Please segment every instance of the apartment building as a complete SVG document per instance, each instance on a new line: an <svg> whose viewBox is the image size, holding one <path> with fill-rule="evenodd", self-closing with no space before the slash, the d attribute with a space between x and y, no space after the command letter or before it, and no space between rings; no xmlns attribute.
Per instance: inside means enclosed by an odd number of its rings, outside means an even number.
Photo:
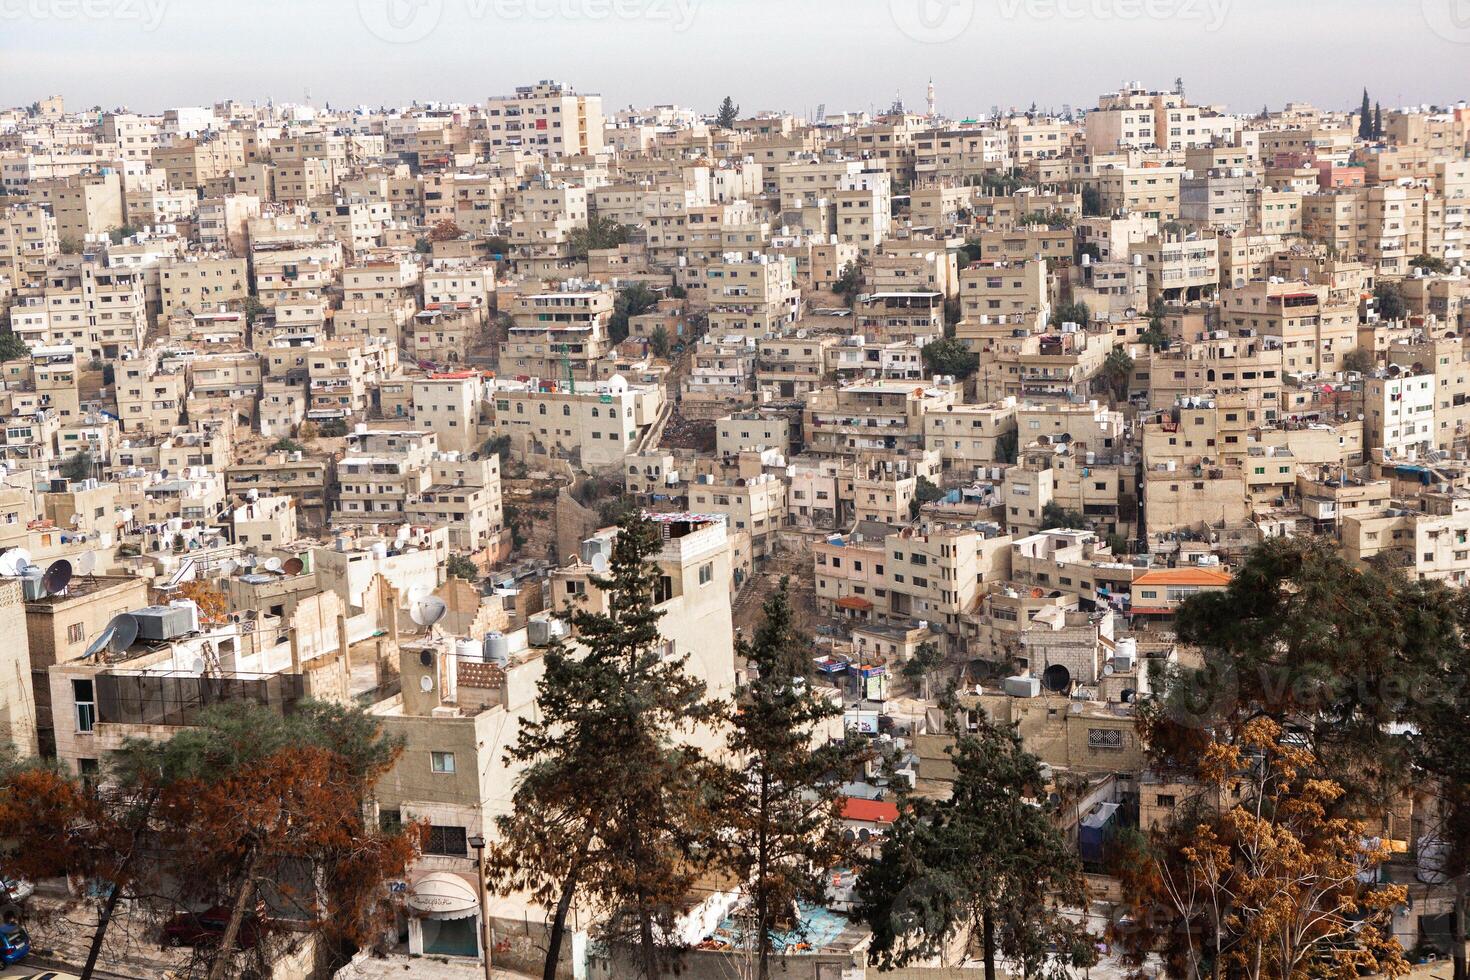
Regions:
<svg viewBox="0 0 1470 980"><path fill-rule="evenodd" d="M748 254L726 253L719 260L708 263L703 270L710 333L715 336L743 336L757 339L783 333L801 317L801 295L794 283L794 271L790 262L759 253Z"/></svg>
<svg viewBox="0 0 1470 980"><path fill-rule="evenodd" d="M512 296L509 310L512 320L500 349L500 369L502 376L588 380L599 376L595 363L611 349L606 325L614 309L615 297L612 291L601 286L572 281L556 292L517 293Z"/></svg>
<svg viewBox="0 0 1470 980"><path fill-rule="evenodd" d="M1221 324L1234 333L1248 329L1282 349L1282 368L1293 373L1331 373L1340 369L1341 359L1357 345L1357 300L1335 298L1329 287L1277 281L1251 282L1222 292Z"/></svg>
<svg viewBox="0 0 1470 980"><path fill-rule="evenodd" d="M1372 377L1364 379L1364 435L1367 449L1382 449L1386 458L1413 459L1427 453L1438 445L1435 418L1437 381L1435 375L1398 369L1395 365L1385 376Z"/></svg>
<svg viewBox="0 0 1470 980"><path fill-rule="evenodd" d="M182 311L205 312L243 301L249 294L249 279L247 259L203 256L186 256L164 259L158 266L163 317Z"/></svg>
<svg viewBox="0 0 1470 980"><path fill-rule="evenodd" d="M924 412L923 420L925 448L940 453L944 470L958 477L973 475L976 470L1007 462L1014 456L1017 437L1016 416L1017 404L1015 398L1008 398L986 404L949 404L941 410Z"/></svg>
<svg viewBox="0 0 1470 980"><path fill-rule="evenodd" d="M900 457L924 449L924 414L944 410L958 400L952 388L916 386L899 382L860 382L849 385L814 390L807 397L802 419L807 449L815 453L852 456L870 455Z"/></svg>
<svg viewBox="0 0 1470 980"><path fill-rule="evenodd" d="M544 80L534 85L517 87L513 95L488 98L484 106L487 143L492 149L509 148L528 148L559 156L596 155L604 149L605 125L601 95L578 94L572 87L556 81Z"/></svg>
<svg viewBox="0 0 1470 980"><path fill-rule="evenodd" d="M406 519L410 501L417 500L433 484L432 459L439 449L436 434L400 429L372 429L360 422L355 431L348 436L347 451L337 462L338 498L331 519L334 524L350 523L402 524Z"/></svg>
<svg viewBox="0 0 1470 980"><path fill-rule="evenodd" d="M106 234L121 228L125 224L122 176L109 170L56 180L32 181L28 190L33 202L49 205L56 222L59 239L81 245L89 236Z"/></svg>
<svg viewBox="0 0 1470 980"><path fill-rule="evenodd" d="M60 255L60 238L55 218L48 210L36 204L0 205L0 278L6 278L13 288L36 288L43 284L49 264Z"/></svg>
<svg viewBox="0 0 1470 980"><path fill-rule="evenodd" d="M267 454L257 459L242 459L224 467L228 494L238 497L253 490L262 497L286 496L295 501L297 515L302 524L317 527L324 527L331 512L330 495L333 483L333 459L315 456L308 458L302 451L281 451Z"/></svg>
<svg viewBox="0 0 1470 980"><path fill-rule="evenodd" d="M452 451L439 454L430 462L432 481L429 487L407 503L406 516L412 524L448 528L450 547L460 552L474 554L490 550L497 559L502 553L504 522L499 464L499 457L493 453L484 458L477 459L468 454Z"/></svg>
<svg viewBox="0 0 1470 980"><path fill-rule="evenodd" d="M548 384L538 389L527 383L498 380L486 396L494 400L494 433L511 437L512 443L524 452L573 460L589 471L622 466L623 458L637 447L644 431L653 424L664 409L665 390L662 386L633 386L617 376L609 381L571 385Z"/></svg>

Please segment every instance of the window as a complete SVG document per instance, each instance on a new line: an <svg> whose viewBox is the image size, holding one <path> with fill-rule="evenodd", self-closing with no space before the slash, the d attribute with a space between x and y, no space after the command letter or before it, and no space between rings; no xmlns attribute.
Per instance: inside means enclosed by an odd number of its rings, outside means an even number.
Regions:
<svg viewBox="0 0 1470 980"><path fill-rule="evenodd" d="M67 642L72 643L81 642L85 637L84 628L84 624L79 623L68 626L67 631Z"/></svg>
<svg viewBox="0 0 1470 980"><path fill-rule="evenodd" d="M1088 747L1093 750L1120 751L1123 746L1123 734L1121 730L1115 729L1088 729Z"/></svg>
<svg viewBox="0 0 1470 980"><path fill-rule="evenodd" d="M453 752L431 752L431 770L436 773L449 774L455 773L455 762Z"/></svg>
<svg viewBox="0 0 1470 980"><path fill-rule="evenodd" d="M699 569L698 576L698 581L700 585L708 584L713 578L713 562L702 565Z"/></svg>
<svg viewBox="0 0 1470 980"><path fill-rule="evenodd" d="M466 856L468 852L467 835L465 827L431 825L428 839L424 849L425 853L452 856Z"/></svg>
<svg viewBox="0 0 1470 980"><path fill-rule="evenodd" d="M89 733L93 731L97 720L95 699L93 683L92 679L74 679L72 683L76 717L76 731L80 733Z"/></svg>

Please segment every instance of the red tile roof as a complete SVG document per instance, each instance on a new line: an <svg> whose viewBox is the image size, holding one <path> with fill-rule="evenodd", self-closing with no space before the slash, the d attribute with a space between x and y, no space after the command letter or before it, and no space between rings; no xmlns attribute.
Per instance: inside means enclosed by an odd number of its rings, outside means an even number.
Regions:
<svg viewBox="0 0 1470 980"><path fill-rule="evenodd" d="M841 816L845 819L864 822L892 824L898 816L898 809L895 803L885 801L860 798L844 798Z"/></svg>

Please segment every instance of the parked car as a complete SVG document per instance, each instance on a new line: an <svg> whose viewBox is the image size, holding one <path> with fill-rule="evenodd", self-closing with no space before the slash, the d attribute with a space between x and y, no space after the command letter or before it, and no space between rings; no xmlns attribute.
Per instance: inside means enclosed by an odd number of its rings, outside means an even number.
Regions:
<svg viewBox="0 0 1470 980"><path fill-rule="evenodd" d="M24 879L0 878L0 904L13 903L20 903L32 895L35 888L34 883Z"/></svg>
<svg viewBox="0 0 1470 980"><path fill-rule="evenodd" d="M225 906L216 906L202 912L189 912L176 915L162 927L162 945L175 947L208 945L219 941L227 929L232 910ZM247 915L242 922L237 937L236 945L240 948L252 948L258 943L260 931L258 923L254 916Z"/></svg>
<svg viewBox="0 0 1470 980"><path fill-rule="evenodd" d="M30 942L28 934L19 924L11 922L0 924L0 965L12 965L23 960L30 953Z"/></svg>

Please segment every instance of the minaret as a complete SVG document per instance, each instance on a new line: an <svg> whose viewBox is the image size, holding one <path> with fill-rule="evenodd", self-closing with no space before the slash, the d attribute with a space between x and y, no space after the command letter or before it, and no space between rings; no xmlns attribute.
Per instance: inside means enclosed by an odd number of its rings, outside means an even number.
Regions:
<svg viewBox="0 0 1470 980"><path fill-rule="evenodd" d="M936 95L934 82L932 76L928 82L927 91L927 109L928 117L932 120L937 119Z"/></svg>

